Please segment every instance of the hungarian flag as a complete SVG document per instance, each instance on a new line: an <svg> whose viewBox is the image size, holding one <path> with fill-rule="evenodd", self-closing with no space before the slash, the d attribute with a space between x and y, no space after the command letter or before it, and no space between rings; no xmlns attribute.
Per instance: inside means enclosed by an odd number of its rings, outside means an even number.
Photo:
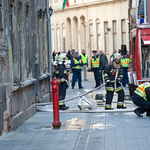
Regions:
<svg viewBox="0 0 150 150"><path fill-rule="evenodd" d="M64 0L63 3L63 11L65 8L65 6L69 7L69 0Z"/></svg>

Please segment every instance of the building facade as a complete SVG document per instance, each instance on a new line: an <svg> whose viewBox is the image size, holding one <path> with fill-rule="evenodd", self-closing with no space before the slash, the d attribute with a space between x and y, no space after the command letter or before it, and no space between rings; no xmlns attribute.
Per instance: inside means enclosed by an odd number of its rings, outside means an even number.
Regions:
<svg viewBox="0 0 150 150"><path fill-rule="evenodd" d="M62 10L62 6L63 0L50 0L50 4L54 10L52 18L52 50L59 51L67 51L70 49L74 49L80 53L84 48L90 58L92 54L92 50L104 50L104 51L108 57L113 53L113 50L121 49L121 45L124 44L128 45L128 1L126 0L73 0L69 0L70 6L65 8L65 10Z"/></svg>
<svg viewBox="0 0 150 150"><path fill-rule="evenodd" d="M49 77L48 62L47 39L47 31L46 14L45 1L41 0L0 0L0 136L3 131L14 130L22 124L28 119L36 113L36 102L43 101L50 101L49 90Z"/></svg>

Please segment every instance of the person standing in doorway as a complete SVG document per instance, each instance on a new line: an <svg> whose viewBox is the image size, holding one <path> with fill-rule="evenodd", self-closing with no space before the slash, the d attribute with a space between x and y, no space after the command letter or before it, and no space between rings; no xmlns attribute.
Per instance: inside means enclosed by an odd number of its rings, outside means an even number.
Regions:
<svg viewBox="0 0 150 150"><path fill-rule="evenodd" d="M102 50L99 51L100 61L100 83L104 84L103 83L103 72L108 64L108 60L107 57Z"/></svg>
<svg viewBox="0 0 150 150"><path fill-rule="evenodd" d="M100 58L97 54L97 52L98 51L94 50L92 51L94 56L91 58L91 68L94 73L95 82L96 84L94 88L98 87L99 85L100 87Z"/></svg>
<svg viewBox="0 0 150 150"><path fill-rule="evenodd" d="M84 65L82 68L82 70L84 73L84 81L88 81L87 77L87 73L88 61L88 56L86 54L85 50L82 50L81 59Z"/></svg>

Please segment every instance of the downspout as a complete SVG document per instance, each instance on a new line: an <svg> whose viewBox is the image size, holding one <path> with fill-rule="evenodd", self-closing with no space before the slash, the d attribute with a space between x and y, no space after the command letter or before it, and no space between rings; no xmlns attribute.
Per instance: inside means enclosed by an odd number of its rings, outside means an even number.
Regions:
<svg viewBox="0 0 150 150"><path fill-rule="evenodd" d="M138 13L137 4L137 0L136 1L136 22L137 24L138 17Z"/></svg>
<svg viewBox="0 0 150 150"><path fill-rule="evenodd" d="M148 22L147 21L147 11L146 4L146 0L144 0L144 23Z"/></svg>
<svg viewBox="0 0 150 150"><path fill-rule="evenodd" d="M47 31L48 45L48 57L49 67L50 81L52 81L52 65L51 50L51 23L49 11L49 0L47 0L47 20L48 18L47 23ZM50 93L51 95L51 89L52 91L51 85L49 82Z"/></svg>

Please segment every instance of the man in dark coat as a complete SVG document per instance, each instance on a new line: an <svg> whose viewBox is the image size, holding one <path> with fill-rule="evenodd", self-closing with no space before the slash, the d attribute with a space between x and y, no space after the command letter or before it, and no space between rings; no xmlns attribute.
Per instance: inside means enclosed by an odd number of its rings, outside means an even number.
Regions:
<svg viewBox="0 0 150 150"><path fill-rule="evenodd" d="M103 72L108 64L108 61L107 57L101 49L99 53L100 59L100 81L103 85Z"/></svg>

